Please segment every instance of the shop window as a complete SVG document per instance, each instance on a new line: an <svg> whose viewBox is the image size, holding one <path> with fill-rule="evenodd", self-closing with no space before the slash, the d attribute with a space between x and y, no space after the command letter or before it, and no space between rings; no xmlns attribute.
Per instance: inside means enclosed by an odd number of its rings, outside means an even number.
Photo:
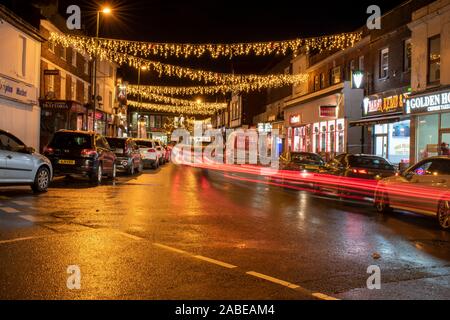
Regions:
<svg viewBox="0 0 450 320"><path fill-rule="evenodd" d="M388 135L388 151L387 158L390 162L395 163L399 163L404 162L409 160L410 142L410 123L409 119L404 121L389 124L388 127L389 134Z"/></svg>
<svg viewBox="0 0 450 320"><path fill-rule="evenodd" d="M320 152L320 125L319 123L315 123L313 129L313 152L318 153Z"/></svg>
<svg viewBox="0 0 450 320"><path fill-rule="evenodd" d="M411 71L412 45L411 39L408 39L404 41L404 48L403 67L403 71Z"/></svg>
<svg viewBox="0 0 450 320"><path fill-rule="evenodd" d="M338 67L334 67L331 72L331 82L333 85L341 82L341 66L336 66Z"/></svg>
<svg viewBox="0 0 450 320"><path fill-rule="evenodd" d="M75 67L77 67L77 54L76 50L72 48L72 65Z"/></svg>
<svg viewBox="0 0 450 320"><path fill-rule="evenodd" d="M416 136L417 144L416 148L417 156L417 160L421 160L428 157L438 155L439 129L439 114L432 114L434 115L419 116L417 119L417 138Z"/></svg>
<svg viewBox="0 0 450 320"><path fill-rule="evenodd" d="M314 91L319 91L320 89L320 79L319 75L315 75L317 76L314 76Z"/></svg>
<svg viewBox="0 0 450 320"><path fill-rule="evenodd" d="M336 122L337 133L336 134L336 153L341 153L345 152L345 120L343 119L338 119Z"/></svg>
<svg viewBox="0 0 450 320"><path fill-rule="evenodd" d="M380 63L379 78L382 79L387 78L389 73L389 48L385 48L380 51Z"/></svg>
<svg viewBox="0 0 450 320"><path fill-rule="evenodd" d="M440 79L441 49L441 41L440 36L436 36L429 39L428 46L428 84L434 84L439 83Z"/></svg>
<svg viewBox="0 0 450 320"><path fill-rule="evenodd" d="M450 113L445 113L441 114L441 128L444 129L450 129Z"/></svg>
<svg viewBox="0 0 450 320"><path fill-rule="evenodd" d="M320 151L323 152L327 152L327 124L326 122L322 122L320 125L321 129L320 136Z"/></svg>

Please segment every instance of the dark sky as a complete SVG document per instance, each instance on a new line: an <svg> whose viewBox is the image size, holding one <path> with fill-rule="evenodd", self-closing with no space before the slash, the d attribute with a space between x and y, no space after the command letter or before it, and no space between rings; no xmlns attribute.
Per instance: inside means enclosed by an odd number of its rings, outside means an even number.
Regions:
<svg viewBox="0 0 450 320"><path fill-rule="evenodd" d="M93 35L95 28L95 11L104 4L109 4L113 9L113 14L101 19L100 36L123 39L165 42L212 43L244 42L291 39L295 38L352 31L364 25L368 17L366 13L367 7L372 4L380 5L383 14L404 1L400 0L315 1L293 0L258 1L250 0L197 0L193 1L155 0L111 0L107 1L69 0L59 0L61 14L69 4L78 4L82 9L83 23ZM217 71L229 72L233 69L238 73L258 72L270 62L271 58L235 58L231 61L227 58L212 61L208 59L171 59L165 62ZM124 68L123 73L131 83L135 81L137 71ZM161 80L149 75L142 75L142 83L160 84ZM162 83L174 85L185 84L173 79ZM162 58L152 58L158 61Z"/></svg>

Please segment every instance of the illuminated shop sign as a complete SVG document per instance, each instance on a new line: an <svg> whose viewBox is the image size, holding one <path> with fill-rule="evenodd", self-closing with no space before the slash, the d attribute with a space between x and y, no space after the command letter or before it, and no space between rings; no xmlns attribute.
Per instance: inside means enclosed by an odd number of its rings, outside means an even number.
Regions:
<svg viewBox="0 0 450 320"><path fill-rule="evenodd" d="M301 122L301 116L299 115L294 115L290 116L289 122L291 125L300 124Z"/></svg>
<svg viewBox="0 0 450 320"><path fill-rule="evenodd" d="M450 91L442 92L424 95L412 97L407 100L406 104L407 114L413 113L434 112L445 110L450 110Z"/></svg>
<svg viewBox="0 0 450 320"><path fill-rule="evenodd" d="M320 106L319 113L320 117L329 117L336 118L337 116L337 107L335 106Z"/></svg>
<svg viewBox="0 0 450 320"><path fill-rule="evenodd" d="M379 114L392 113L399 112L403 112L404 108L405 108L406 100L410 93L399 93L401 94L387 95L377 95L371 96L364 98L363 102L364 114L365 116Z"/></svg>

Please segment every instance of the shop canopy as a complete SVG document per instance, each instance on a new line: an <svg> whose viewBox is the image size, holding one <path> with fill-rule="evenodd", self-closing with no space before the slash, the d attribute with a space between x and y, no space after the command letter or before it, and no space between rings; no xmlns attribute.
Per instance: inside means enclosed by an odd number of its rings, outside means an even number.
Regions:
<svg viewBox="0 0 450 320"><path fill-rule="evenodd" d="M370 126L380 124L392 123L401 121L403 117L400 115L394 115L392 116L386 116L367 118L356 121L351 121L350 120L349 125L353 127L356 126Z"/></svg>

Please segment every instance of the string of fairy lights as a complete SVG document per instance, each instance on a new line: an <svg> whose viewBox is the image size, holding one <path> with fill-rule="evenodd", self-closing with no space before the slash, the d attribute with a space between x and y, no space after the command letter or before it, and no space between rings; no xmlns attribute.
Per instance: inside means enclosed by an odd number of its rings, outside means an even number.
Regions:
<svg viewBox="0 0 450 320"><path fill-rule="evenodd" d="M263 56L270 55L285 55L289 52L294 53L301 48L305 48L306 50L315 49L319 51L328 50L337 50L344 49L353 45L360 40L362 36L362 32L353 32L334 35L329 35L317 37L301 38L290 40L262 42L224 44L189 44L144 42L102 38L97 39L85 36L67 35L63 35L56 33L52 33L50 40L60 42L68 42L77 46L87 52L92 51L99 51L103 50L120 52L132 55L169 57L169 56L189 58L194 57L198 58L208 54L211 58L227 57L231 58L233 57L249 55Z"/></svg>
<svg viewBox="0 0 450 320"><path fill-rule="evenodd" d="M163 112L210 115L228 106L224 103L206 103L170 97L174 95L190 96L199 94L206 95L224 94L238 92L247 92L271 88L277 88L289 85L295 85L308 81L308 74L245 74L223 73L180 66L147 59L150 56L167 57L171 56L188 58L208 55L213 58L243 56L252 54L258 56L295 54L299 49L309 50L314 49L320 52L324 50L339 50L352 46L361 39L362 34L358 32L348 33L310 38L301 38L292 40L248 43L220 44L185 44L144 42L71 35L51 32L49 41L64 47L71 47L84 54L121 65L127 65L137 69L144 68L152 70L160 76L177 77L202 82L204 85L190 86L167 86L127 85L127 93L136 97L148 99L158 103L154 103L129 100L127 104L137 108Z"/></svg>

